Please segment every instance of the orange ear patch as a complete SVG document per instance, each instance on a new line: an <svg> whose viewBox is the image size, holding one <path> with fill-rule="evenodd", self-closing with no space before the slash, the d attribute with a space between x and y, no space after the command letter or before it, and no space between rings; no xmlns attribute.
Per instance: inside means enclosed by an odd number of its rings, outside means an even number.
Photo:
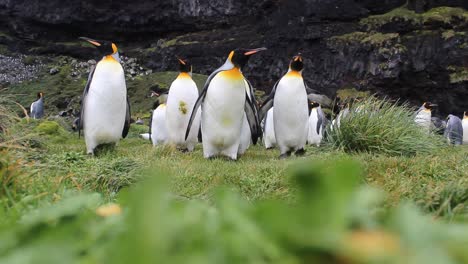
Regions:
<svg viewBox="0 0 468 264"><path fill-rule="evenodd" d="M118 52L118 48L117 47L113 42L112 44L113 54L114 54Z"/></svg>

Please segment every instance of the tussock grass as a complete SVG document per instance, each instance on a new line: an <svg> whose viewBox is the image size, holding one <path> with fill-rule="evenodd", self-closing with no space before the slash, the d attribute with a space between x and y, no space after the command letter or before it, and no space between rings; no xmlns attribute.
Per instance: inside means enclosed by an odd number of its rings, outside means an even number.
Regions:
<svg viewBox="0 0 468 264"><path fill-rule="evenodd" d="M386 99L381 100L373 97L369 97L361 102L357 102L350 107L350 114L342 118L339 127L336 122L334 127L329 128L327 134L327 142L335 148L348 152L360 152L379 153L396 156L402 155L411 156L421 152L426 154L433 153L444 147L443 140L440 136L431 133L427 133L414 122L415 111L406 104L401 105L397 102L392 102Z"/></svg>

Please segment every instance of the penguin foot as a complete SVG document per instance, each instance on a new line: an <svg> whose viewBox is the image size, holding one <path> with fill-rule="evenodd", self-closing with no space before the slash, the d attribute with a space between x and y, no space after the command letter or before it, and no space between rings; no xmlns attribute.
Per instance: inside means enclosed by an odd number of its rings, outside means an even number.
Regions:
<svg viewBox="0 0 468 264"><path fill-rule="evenodd" d="M301 156L305 155L305 151L306 152L303 148L300 149L295 152L296 157L297 156Z"/></svg>
<svg viewBox="0 0 468 264"><path fill-rule="evenodd" d="M291 157L291 151L287 151L289 152L286 152L280 155L279 158L280 159L285 159L289 157L290 155Z"/></svg>

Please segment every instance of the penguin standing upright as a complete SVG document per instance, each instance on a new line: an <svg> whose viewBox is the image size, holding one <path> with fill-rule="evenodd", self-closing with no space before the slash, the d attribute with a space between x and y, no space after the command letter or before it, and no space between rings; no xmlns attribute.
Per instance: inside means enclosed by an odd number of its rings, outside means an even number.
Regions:
<svg viewBox="0 0 468 264"><path fill-rule="evenodd" d="M308 127L307 123L308 117L308 100L305 83L302 74L304 65L302 56L296 55L290 63L288 72L276 83L269 97L269 103L264 104L261 112L266 112L270 107L274 106L274 126L276 141L281 153L280 158L289 157L294 150L297 155L303 155L305 152L304 148L307 140Z"/></svg>
<svg viewBox="0 0 468 264"><path fill-rule="evenodd" d="M468 144L468 112L464 112L462 123L463 131L463 144Z"/></svg>
<svg viewBox="0 0 468 264"><path fill-rule="evenodd" d="M198 140L197 138L200 125L200 112L197 113L194 120L193 125L187 139L185 139L185 129L186 129L194 106L199 94L197 86L191 77L192 73L192 66L189 61L178 58L179 68L179 75L172 83L169 89L166 110L166 124L168 135L168 143L174 145L183 151L193 151L194 147Z"/></svg>
<svg viewBox="0 0 468 264"><path fill-rule="evenodd" d="M276 145L276 141L274 127L274 107L271 107L267 112L264 119L264 132L263 137L265 148L268 149L274 148Z"/></svg>
<svg viewBox="0 0 468 264"><path fill-rule="evenodd" d="M449 144L460 145L462 144L463 138L463 128L461 119L459 117L450 114L447 118L447 123L444 135L447 139Z"/></svg>
<svg viewBox="0 0 468 264"><path fill-rule="evenodd" d="M85 140L88 154L93 154L96 147L101 144L112 143L117 143L121 138L125 138L128 133L130 125L130 106L127 95L124 71L121 65L117 47L114 43L106 41L99 41L83 37L80 38L90 43L96 47L103 56L103 57L91 71L85 88L83 93L81 109L80 126L84 131Z"/></svg>
<svg viewBox="0 0 468 264"><path fill-rule="evenodd" d="M34 119L39 119L43 117L44 115L44 102L43 93L41 92L40 91L37 95L37 100L31 104L30 108L31 116Z"/></svg>
<svg viewBox="0 0 468 264"><path fill-rule="evenodd" d="M166 123L166 108L167 110L166 104L162 103L155 109L154 110L151 116L150 121L149 128L150 126L149 136L153 146L161 145L166 143L168 139L168 135Z"/></svg>
<svg viewBox="0 0 468 264"><path fill-rule="evenodd" d="M311 110L308 121L308 144L312 145L313 144L317 146L317 147L320 146L321 141L323 136L323 132L325 121L325 116L321 107L319 103L315 102L311 102Z"/></svg>
<svg viewBox="0 0 468 264"><path fill-rule="evenodd" d="M264 48L250 50L238 49L231 51L225 63L208 77L203 90L198 98L191 115L190 121L186 133L186 138L188 137L198 109L201 105L201 123L203 150L205 158L210 158L216 155L222 155L237 160L244 114L245 113L249 124L252 137L252 142L256 144L258 133L258 117L256 114L254 98L249 99L246 89L246 82L241 70L248 60L250 56L262 50L266 50Z"/></svg>
<svg viewBox="0 0 468 264"><path fill-rule="evenodd" d="M431 120L433 107L438 105L432 104L429 102L425 102L418 110L416 113L415 120L416 123L425 130L425 131L430 132L432 122Z"/></svg>

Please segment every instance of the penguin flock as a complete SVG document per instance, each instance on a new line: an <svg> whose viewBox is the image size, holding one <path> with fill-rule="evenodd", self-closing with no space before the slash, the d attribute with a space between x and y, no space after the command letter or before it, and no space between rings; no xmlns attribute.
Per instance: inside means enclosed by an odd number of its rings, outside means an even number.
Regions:
<svg viewBox="0 0 468 264"><path fill-rule="evenodd" d="M244 154L251 144L256 144L261 137L267 150L276 147L280 150L280 159L293 155L300 156L304 154L306 144L320 146L328 122L319 102L312 100L319 95L307 86L302 75L304 68L304 58L299 54L291 59L288 70L275 84L270 94L263 103L260 108L255 99L253 85L244 77L243 68L252 56L267 49L257 48L255 49L235 49L229 53L225 62L209 76L201 92L192 78L192 65L188 59L178 57L179 75L172 83L167 94L152 93L151 97L157 97L158 101L152 111L149 127L149 133L141 134L142 138L150 140L154 146L162 144L171 145L184 152L191 152L200 140L203 147L203 156L208 159L219 156L223 156L236 161L240 155ZM79 131L83 130L87 153L93 155L97 146L104 144L117 143L127 136L130 127L131 111L127 93L125 77L117 46L111 42L81 37L80 39L92 44L103 57L90 72L82 97L80 116L74 121L74 125ZM462 119L450 114L445 124L444 135L451 144L468 144L468 116L466 111ZM428 132L432 129L432 109L437 105L425 102L416 113L415 122ZM42 118L44 114L44 99L42 91L38 96L38 100L31 104L31 116L36 119ZM339 128L341 118L349 114L349 106L343 106L341 111L333 122L332 128Z"/></svg>

